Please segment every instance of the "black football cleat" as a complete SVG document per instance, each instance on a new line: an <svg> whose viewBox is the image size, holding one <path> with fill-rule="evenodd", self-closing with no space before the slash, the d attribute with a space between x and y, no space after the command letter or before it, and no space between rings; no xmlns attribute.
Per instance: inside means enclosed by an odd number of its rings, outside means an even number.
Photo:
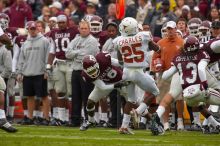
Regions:
<svg viewBox="0 0 220 146"><path fill-rule="evenodd" d="M87 121L84 121L80 127L80 131L86 131L88 128L93 127L94 127L98 124Z"/></svg>
<svg viewBox="0 0 220 146"><path fill-rule="evenodd" d="M12 133L14 133L18 131L18 130L11 125L6 119L0 119L0 128L7 132Z"/></svg>
<svg viewBox="0 0 220 146"><path fill-rule="evenodd" d="M163 125L160 121L160 119L157 114L158 113L154 113L152 116L151 129L152 135L163 135L164 133L164 129Z"/></svg>

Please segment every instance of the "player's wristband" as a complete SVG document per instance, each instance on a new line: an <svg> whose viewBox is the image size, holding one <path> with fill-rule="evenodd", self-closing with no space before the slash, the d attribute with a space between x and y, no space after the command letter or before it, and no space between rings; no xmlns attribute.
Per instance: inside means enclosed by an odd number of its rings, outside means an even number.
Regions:
<svg viewBox="0 0 220 146"><path fill-rule="evenodd" d="M208 84L207 81L205 81L201 82L202 85L205 90L209 89L208 88Z"/></svg>
<svg viewBox="0 0 220 146"><path fill-rule="evenodd" d="M47 70L49 70L53 67L49 64L47 64L46 67Z"/></svg>

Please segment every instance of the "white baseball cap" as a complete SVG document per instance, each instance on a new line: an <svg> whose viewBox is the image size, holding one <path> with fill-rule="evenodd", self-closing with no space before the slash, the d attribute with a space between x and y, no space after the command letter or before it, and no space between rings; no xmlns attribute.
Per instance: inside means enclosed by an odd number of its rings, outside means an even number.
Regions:
<svg viewBox="0 0 220 146"><path fill-rule="evenodd" d="M52 21L57 22L57 17L51 17L50 16L49 21Z"/></svg>
<svg viewBox="0 0 220 146"><path fill-rule="evenodd" d="M190 7L188 5L184 5L182 8L182 10L185 10L190 11Z"/></svg>
<svg viewBox="0 0 220 146"><path fill-rule="evenodd" d="M60 2L56 1L52 3L53 4L48 7L50 8L54 7L58 9L62 9L62 4Z"/></svg>
<svg viewBox="0 0 220 146"><path fill-rule="evenodd" d="M57 22L66 22L67 20L67 16L62 14L60 15L58 15L57 18Z"/></svg>
<svg viewBox="0 0 220 146"><path fill-rule="evenodd" d="M172 21L168 21L166 27L166 28L170 28L168 27L172 28L176 28L176 22Z"/></svg>

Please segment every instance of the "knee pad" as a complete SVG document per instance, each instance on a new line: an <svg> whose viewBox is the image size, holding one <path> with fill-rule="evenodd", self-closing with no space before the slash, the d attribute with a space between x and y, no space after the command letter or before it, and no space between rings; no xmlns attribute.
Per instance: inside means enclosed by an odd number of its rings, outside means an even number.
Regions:
<svg viewBox="0 0 220 146"><path fill-rule="evenodd" d="M57 97L57 99L61 99L59 100L64 99L67 97L63 96L61 97Z"/></svg>
<svg viewBox="0 0 220 146"><path fill-rule="evenodd" d="M95 102L91 100L88 100L86 110L89 111L94 111L95 109Z"/></svg>

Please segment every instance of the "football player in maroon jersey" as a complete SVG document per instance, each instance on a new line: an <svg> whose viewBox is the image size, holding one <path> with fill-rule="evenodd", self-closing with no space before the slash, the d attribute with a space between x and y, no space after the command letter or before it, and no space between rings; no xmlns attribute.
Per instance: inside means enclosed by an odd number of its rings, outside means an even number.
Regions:
<svg viewBox="0 0 220 146"><path fill-rule="evenodd" d="M9 27L9 25L10 19L8 15L4 13L0 13L0 25L4 31L8 36L11 40L11 41L14 40L15 37L18 36L18 32L17 34L18 29L14 27Z"/></svg>
<svg viewBox="0 0 220 146"><path fill-rule="evenodd" d="M95 86L93 90L89 96L87 104L88 117L88 121L86 121L81 125L80 130L83 131L87 130L89 127L96 124L96 122L94 118L95 106L96 103L103 98L105 98L113 89L128 85L128 82L121 82L122 80L122 72L121 68L112 65L111 61L111 57L109 53L105 52L99 52L95 57L91 55L86 55L83 59L83 69L82 73L83 79L87 82L92 82Z"/></svg>
<svg viewBox="0 0 220 146"><path fill-rule="evenodd" d="M83 19L84 20L88 22L89 22L90 26L90 30L92 35L98 40L99 44L100 51L101 49L102 51L103 46L109 37L107 31L103 31L103 20L100 16L91 14L87 14ZM102 126L106 124L107 119L106 114L107 116L107 110L108 105L107 104L107 100L105 98L100 100L100 104L102 113L101 112L101 117L100 121L97 119L100 123L99 122L99 126ZM97 118L99 115L99 113L98 112L95 112ZM97 111L98 111L98 105L97 103L96 110Z"/></svg>
<svg viewBox="0 0 220 146"><path fill-rule="evenodd" d="M204 102L210 104L220 104L219 100L220 96L219 91L219 86L215 79L209 77L210 75L206 73L205 69L207 65L215 59L211 53L208 53L208 49L205 51L199 49L199 42L197 38L193 36L188 36L185 40L185 44L182 53L175 57L173 62L173 66L168 70L164 72L163 77L165 79L169 78L172 74L178 71L180 75L180 79L179 79L183 89L186 89L183 93L187 102L191 106L198 106L200 111L217 130L218 131L220 123L218 123L208 111L205 107L204 104L200 105L199 102ZM169 104L172 100L170 99L165 99L166 101L162 101L155 114L153 114L152 121L152 128L151 130L154 135L162 134L160 133L161 125L159 117L163 114L164 110L164 104ZM215 51L219 48L219 42L214 42L216 43L211 46L210 50ZM203 130L204 133L211 133L211 131L205 127ZM197 88L192 88L193 86L197 86ZM191 90L193 92L187 92ZM208 84L209 86L211 88L208 88Z"/></svg>
<svg viewBox="0 0 220 146"><path fill-rule="evenodd" d="M65 54L65 52L70 41L71 42L75 37L77 33L78 35L78 31L77 27L73 26L74 27L68 27L68 19L66 15L61 14L57 17L58 29L56 29L52 30L50 36L52 40L51 50L49 54L48 61L47 70L51 72L53 62L56 57L56 60L57 66L54 70L54 75L56 79L55 84L55 88L56 92L58 95L58 105L59 103L58 114L59 115L55 120L57 121L51 123L64 123L68 120L67 116L63 116L68 114L69 110L67 110L67 97L68 97L72 94L71 91L71 79L72 69L70 68L71 64L71 60L66 59Z"/></svg>

